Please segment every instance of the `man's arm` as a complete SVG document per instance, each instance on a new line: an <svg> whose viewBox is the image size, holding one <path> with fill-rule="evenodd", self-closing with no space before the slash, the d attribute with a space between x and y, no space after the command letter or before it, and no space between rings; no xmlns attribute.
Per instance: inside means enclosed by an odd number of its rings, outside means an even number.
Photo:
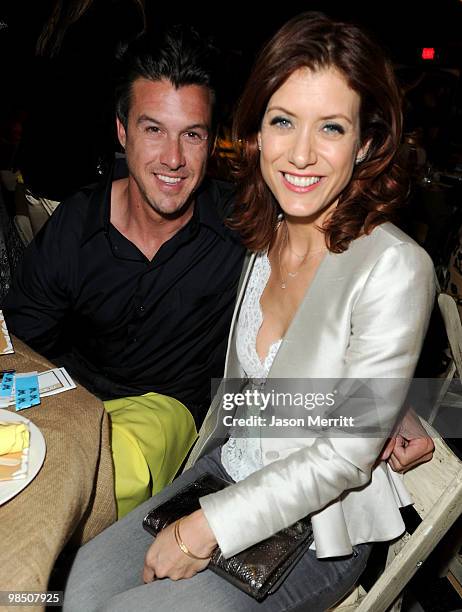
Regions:
<svg viewBox="0 0 462 612"><path fill-rule="evenodd" d="M25 251L23 259L16 272L12 286L2 305L9 331L20 338L37 351L47 356L52 356L61 350L59 343L66 313L69 309L70 295L69 283L73 275L70 267L73 240L66 227L66 217L61 204L42 230ZM76 260L78 254L74 254Z"/></svg>

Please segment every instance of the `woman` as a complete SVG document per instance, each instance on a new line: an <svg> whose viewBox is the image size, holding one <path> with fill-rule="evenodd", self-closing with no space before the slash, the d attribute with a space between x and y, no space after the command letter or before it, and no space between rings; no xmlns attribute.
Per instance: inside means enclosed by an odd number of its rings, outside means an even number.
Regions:
<svg viewBox="0 0 462 612"><path fill-rule="evenodd" d="M430 258L410 239L388 221L403 197L399 167L395 161L401 126L400 101L392 70L379 49L356 26L334 22L319 14L305 13L289 21L263 49L249 79L235 118L235 136L244 142L234 223L253 255L245 273L230 336L225 375L229 378L333 378L346 381L387 378L386 411L377 417L371 407L363 417L369 426L385 420L387 433L400 411L407 387L392 381L412 378L433 300L433 272ZM364 567L373 541L391 540L404 530L397 502L407 503L405 494L378 458L387 435L305 437L314 434L300 426L295 437L238 437L235 431L227 431L216 396L192 456L203 458L168 488L93 541L79 553L69 581L65 609L97 609L106 601L106 610L211 610L325 610L339 600L354 584ZM204 568L217 542L227 558L268 537L310 513L316 548L306 552L281 587L260 604ZM180 535L190 555L177 546L173 525L162 531L146 553L142 586L138 575L140 559L150 542L139 526L146 512L207 471L237 482L230 487L201 499L201 509L181 520Z"/></svg>

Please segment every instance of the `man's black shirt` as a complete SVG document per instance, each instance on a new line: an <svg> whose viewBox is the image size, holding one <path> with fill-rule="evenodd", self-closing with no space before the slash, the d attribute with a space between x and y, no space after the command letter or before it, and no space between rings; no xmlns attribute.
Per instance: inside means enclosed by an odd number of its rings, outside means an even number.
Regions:
<svg viewBox="0 0 462 612"><path fill-rule="evenodd" d="M231 206L232 190L228 184L216 181L205 181L196 194L196 202L192 219L163 245L150 261L110 223L111 179L106 184L79 192L61 204L28 249L3 307L9 330L41 353L67 368L83 385L103 399L142 394L153 391L175 397L186 405L199 423L210 398L210 378L222 376L227 339L244 253L237 235L222 224Z"/></svg>

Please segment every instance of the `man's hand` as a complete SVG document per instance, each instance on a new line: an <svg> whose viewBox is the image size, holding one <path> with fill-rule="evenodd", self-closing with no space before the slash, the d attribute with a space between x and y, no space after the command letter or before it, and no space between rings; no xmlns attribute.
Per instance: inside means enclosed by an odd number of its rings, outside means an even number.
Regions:
<svg viewBox="0 0 462 612"><path fill-rule="evenodd" d="M395 472L403 473L419 464L431 460L434 450L434 445L433 441L422 426L412 410L409 410L402 420L394 436L388 440L378 460L386 460Z"/></svg>
<svg viewBox="0 0 462 612"><path fill-rule="evenodd" d="M160 532L146 553L143 574L143 579L146 584L158 578L168 578L175 580L190 578L207 567L210 559L198 560L189 557L179 548L174 535L174 523ZM211 555L217 543L202 510L198 510L181 520L181 529L180 536L184 543L193 554L202 557L206 557Z"/></svg>

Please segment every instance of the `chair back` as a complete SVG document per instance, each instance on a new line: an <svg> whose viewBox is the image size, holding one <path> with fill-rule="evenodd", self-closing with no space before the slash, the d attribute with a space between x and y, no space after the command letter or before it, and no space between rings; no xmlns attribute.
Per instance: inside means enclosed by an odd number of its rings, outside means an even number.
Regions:
<svg viewBox="0 0 462 612"><path fill-rule="evenodd" d="M462 374L462 325L458 308L456 302L452 296L442 292L438 297L438 304L444 323L447 337L451 354L451 360L446 370L445 379L440 388L437 400L436 400L428 417L428 421L431 425L435 422L440 408L442 404L449 404L454 407L458 407L462 408L462 399L456 394L454 394L449 391L453 378Z"/></svg>
<svg viewBox="0 0 462 612"><path fill-rule="evenodd" d="M462 325L457 305L453 297L445 293L441 293L438 297L438 303L444 322L448 339L452 357L454 361L459 377L462 375Z"/></svg>
<svg viewBox="0 0 462 612"><path fill-rule="evenodd" d="M435 449L433 459L429 462L422 464L404 474L404 482L414 501L414 507L423 520L413 534L406 533L398 540L390 544L387 564L383 572L367 594L360 586L348 597L331 610L338 612L384 612L388 611L398 612L401 607L400 595L405 586L445 534L462 513L462 462L448 446L434 428L421 419L423 425L434 441Z"/></svg>

